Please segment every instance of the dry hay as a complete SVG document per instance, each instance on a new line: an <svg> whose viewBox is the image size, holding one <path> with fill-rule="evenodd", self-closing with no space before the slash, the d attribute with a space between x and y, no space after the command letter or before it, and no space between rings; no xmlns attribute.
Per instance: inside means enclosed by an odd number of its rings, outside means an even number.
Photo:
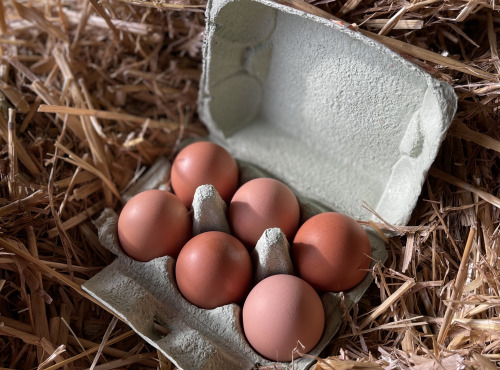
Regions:
<svg viewBox="0 0 500 370"><path fill-rule="evenodd" d="M154 368L169 369L171 364L81 290L80 285L112 261L113 257L99 245L91 220L106 206L120 208L120 195L160 155L171 156L182 138L206 134L196 115L196 99L200 70L204 4L193 0L166 1L116 0L48 0L42 1L0 0L0 270L0 366L7 368ZM482 0L434 0L412 1L321 0L308 3L297 0L280 1L321 16L343 20L353 28L381 41L437 77L452 84L459 98L459 110L427 179L420 199L408 227L394 227L383 222L370 224L376 229L391 230L398 235L388 240L389 259L384 266L377 266L373 273L376 281L359 304L346 317L346 321L316 367L325 369L392 368L495 368L500 362L500 291L498 229L499 208L498 185L500 61L498 57L499 4Z"/></svg>

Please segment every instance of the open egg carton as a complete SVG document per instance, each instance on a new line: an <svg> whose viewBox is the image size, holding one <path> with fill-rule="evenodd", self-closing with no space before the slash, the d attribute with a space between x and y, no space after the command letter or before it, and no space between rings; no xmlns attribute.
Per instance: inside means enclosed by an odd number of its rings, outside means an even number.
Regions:
<svg viewBox="0 0 500 370"><path fill-rule="evenodd" d="M273 365L277 368L292 368L292 363L278 363L267 360L255 352L245 339L241 318L242 308L235 303L209 310L199 308L187 301L178 290L175 280L175 260L168 256L157 258L149 262L139 262L127 256L119 245L117 231L118 216L112 209L106 209L95 222L101 244L118 256L114 262L83 285L85 290L109 308L148 342L160 351L178 367L184 369L250 369L261 366ZM254 283L268 276L280 273L293 274L288 241L279 228L265 230L252 253ZM204 185L197 188L193 202L193 236L205 231L218 231L229 232L226 205L213 186ZM317 357L333 337L343 320L345 311L350 309L362 296L373 280L372 274L368 273L364 280L354 288L344 293L343 301L338 293L322 293L321 298L325 312L325 326L323 334L319 342L309 355ZM160 159L144 177L143 181L126 194L125 198L129 199L137 193L149 189L162 187L162 176L157 175L168 172L170 165L166 159ZM366 229L372 248L372 268L377 261L383 263L387 256L384 243L374 232ZM270 177L267 173L247 163L239 162L241 184L258 177ZM301 223L314 215L328 210L315 203L299 197L301 212ZM305 369L315 360L312 356L296 358L293 362L293 369Z"/></svg>
<svg viewBox="0 0 500 370"><path fill-rule="evenodd" d="M314 214L332 209L359 220L374 220L375 216L362 206L367 202L387 223L405 225L417 201L427 172L435 157L456 109L456 97L451 86L437 80L377 42L334 22L267 0L209 0L207 5L203 68L199 94L198 112L211 133L209 139L223 146L238 160L242 182L258 177L274 177L288 185L300 201L302 222ZM82 286L86 291L108 307L177 366L186 369L247 369L274 364L253 351L243 336L240 306L232 304L209 310L199 309L184 299L176 287L173 273L175 261L169 257L161 257L146 263L135 261L124 255L118 245L116 232L117 214L107 209L96 222L102 244L117 255L117 259ZM326 322L323 337L309 355L317 356L333 337L347 311L360 299L372 280L370 272L359 285L343 294L326 293L322 295ZM195 232L227 228L227 222L222 215L224 207L208 187L197 195L193 212ZM139 191L159 187L170 164L161 159L124 198L128 199ZM384 242L378 235L367 230L372 249L373 264L386 258ZM275 364L284 368L305 369L314 361L307 355L290 363ZM259 242L263 251L280 240L280 232L270 231ZM265 264L257 255L253 263L264 268Z"/></svg>

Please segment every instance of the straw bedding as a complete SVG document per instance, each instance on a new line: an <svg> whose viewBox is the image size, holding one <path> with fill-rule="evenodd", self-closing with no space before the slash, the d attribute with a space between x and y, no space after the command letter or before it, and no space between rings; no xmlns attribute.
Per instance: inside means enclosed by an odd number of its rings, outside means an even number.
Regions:
<svg viewBox="0 0 500 370"><path fill-rule="evenodd" d="M164 1L118 0L0 0L0 367L12 369L147 368L171 369L172 365L121 322L85 294L79 286L113 260L113 256L99 245L92 220L106 207L121 208L120 195L161 155L172 156L182 138L202 136L207 133L195 114L204 26L204 2L197 0ZM438 78L453 84L459 99L458 112L425 183L422 194L408 227L395 227L382 221L369 224L380 231L391 230L397 235L388 239L389 261L373 270L375 282L360 303L349 312L338 334L316 365L318 369L398 368L433 369L477 368L494 370L500 363L500 291L498 227L500 200L498 196L500 137L499 123L500 63L498 55L499 5L495 0L428 0L407 2L400 0L321 0L308 3L298 0L282 0L286 4L321 16L341 21L392 48Z"/></svg>

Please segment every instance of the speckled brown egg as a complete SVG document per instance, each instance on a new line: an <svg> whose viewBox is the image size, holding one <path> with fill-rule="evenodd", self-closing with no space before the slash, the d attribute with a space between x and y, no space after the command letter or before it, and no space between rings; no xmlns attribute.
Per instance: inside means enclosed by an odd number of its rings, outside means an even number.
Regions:
<svg viewBox="0 0 500 370"><path fill-rule="evenodd" d="M252 347L260 354L269 360L287 362L300 356L296 349L301 353L306 353L312 350L320 340L324 328L325 318L323 306L320 298L314 289L302 279L291 275L274 275L263 280L251 290L243 306L243 327L246 338Z"/></svg>
<svg viewBox="0 0 500 370"><path fill-rule="evenodd" d="M121 247L127 255L139 261L148 261L158 257L168 255L175 258L184 244L191 237L191 219L187 209L184 205L174 194L159 190L148 190L138 194L128 201L120 213L118 224L118 235Z"/></svg>
<svg viewBox="0 0 500 370"><path fill-rule="evenodd" d="M246 183L240 187L232 198L229 209L229 218L231 227L234 235L244 243L248 249L253 249L261 236L266 229L276 227L281 229L290 242L293 238L299 224L300 212L298 201L292 191L286 185L279 181L271 178L257 178Z"/></svg>
<svg viewBox="0 0 500 370"><path fill-rule="evenodd" d="M305 222L297 232L292 247L292 253L294 265L299 276L308 282L317 290L338 292L352 288L361 282L366 275L370 265L371 247L367 234L355 220L343 214L332 212L327 212L316 215Z"/></svg>
<svg viewBox="0 0 500 370"><path fill-rule="evenodd" d="M183 247L178 257L175 268L175 274L178 287L183 296L189 301L200 308L212 309L223 305L242 301L250 289L252 277L252 265L250 255L241 242L231 235L217 231L210 231L195 236Z"/></svg>
<svg viewBox="0 0 500 370"><path fill-rule="evenodd" d="M179 152L172 165L171 176L171 185L174 192L189 209L192 205L193 197L197 187L201 185L213 185L219 194L227 204L230 201L238 186L238 167L234 158L222 147L212 142L197 142L189 145Z"/></svg>

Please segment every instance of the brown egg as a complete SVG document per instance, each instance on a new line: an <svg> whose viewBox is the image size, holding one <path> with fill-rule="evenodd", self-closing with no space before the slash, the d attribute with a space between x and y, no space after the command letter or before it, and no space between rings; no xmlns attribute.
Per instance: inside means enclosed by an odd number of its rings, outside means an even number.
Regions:
<svg viewBox="0 0 500 370"><path fill-rule="evenodd" d="M293 261L299 276L309 283L317 290L338 292L352 288L361 282L366 275L370 265L371 247L367 234L355 220L343 214L331 212L316 215L305 222L298 231L293 242L292 249Z"/></svg>
<svg viewBox="0 0 500 370"><path fill-rule="evenodd" d="M192 206L193 197L197 187L201 185L213 185L221 197L228 203L236 190L238 186L238 169L237 164L233 157L222 147L211 142L197 142L189 145L179 152L173 163L171 173L171 185L175 193L188 208Z"/></svg>
<svg viewBox="0 0 500 370"><path fill-rule="evenodd" d="M229 212L229 218L232 230L235 236L243 242L248 249L253 249L261 236L266 229L276 227L280 228L287 237L289 241L293 240L293 236L297 230L299 223L300 213L298 201L292 191L284 184L277 180L269 178L258 178L244 184L238 189L230 203Z"/></svg>
<svg viewBox="0 0 500 370"><path fill-rule="evenodd" d="M252 277L252 267L250 255L244 246L237 239L230 235L219 231L210 231L198 235L191 239L182 249L176 262L175 273L178 287L183 296L189 301L198 307L210 309L231 303L237 303L243 300L250 288Z"/></svg>
<svg viewBox="0 0 500 370"><path fill-rule="evenodd" d="M244 304L243 311L243 327L245 335L251 346L260 354L269 360L287 362L295 358L300 357L295 348L302 353L306 353L313 349L320 339L324 328L325 319L323 306L320 298L314 289L302 279L291 275L274 275L263 280L251 290Z"/></svg>
<svg viewBox="0 0 500 370"><path fill-rule="evenodd" d="M121 245L126 254L139 261L148 261L158 257L168 255L175 258L184 244L191 237L191 219L185 206L176 196L169 192L158 190L148 190L138 194L128 201L122 210L118 222L118 236Z"/></svg>

